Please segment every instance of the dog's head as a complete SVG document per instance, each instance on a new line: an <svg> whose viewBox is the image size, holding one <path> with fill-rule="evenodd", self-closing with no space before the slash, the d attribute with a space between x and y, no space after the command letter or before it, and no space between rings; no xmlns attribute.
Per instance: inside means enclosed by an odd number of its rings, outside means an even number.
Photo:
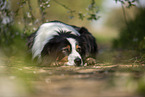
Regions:
<svg viewBox="0 0 145 97"><path fill-rule="evenodd" d="M68 65L72 65L81 66L83 65L83 49L81 45L81 39L80 41L79 36L74 35L70 34L67 32L66 34L62 33L64 34L61 34L54 36L55 37L51 39L44 47L41 54L43 58L43 56L49 56L49 60L51 58L50 62L51 61L56 60L60 62L62 62Z"/></svg>

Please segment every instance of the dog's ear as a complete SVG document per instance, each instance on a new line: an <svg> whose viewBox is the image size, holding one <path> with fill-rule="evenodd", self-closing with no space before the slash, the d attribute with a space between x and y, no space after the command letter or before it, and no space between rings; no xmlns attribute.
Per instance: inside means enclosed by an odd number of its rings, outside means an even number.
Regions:
<svg viewBox="0 0 145 97"><path fill-rule="evenodd" d="M82 40L81 39L82 43L82 44L84 51L84 52L86 55L86 57L96 57L98 51L98 47L97 46L95 37L84 27L81 27L79 33L81 34L80 37Z"/></svg>
<svg viewBox="0 0 145 97"><path fill-rule="evenodd" d="M27 38L27 44L25 45L27 45L29 49L31 49L33 45L36 32L34 33L33 33L29 36Z"/></svg>
<svg viewBox="0 0 145 97"><path fill-rule="evenodd" d="M44 47L41 53L42 57L46 55L49 55L51 51L50 50L51 44L47 43Z"/></svg>
<svg viewBox="0 0 145 97"><path fill-rule="evenodd" d="M80 34L88 34L89 32L88 31L85 27L81 27L79 31Z"/></svg>

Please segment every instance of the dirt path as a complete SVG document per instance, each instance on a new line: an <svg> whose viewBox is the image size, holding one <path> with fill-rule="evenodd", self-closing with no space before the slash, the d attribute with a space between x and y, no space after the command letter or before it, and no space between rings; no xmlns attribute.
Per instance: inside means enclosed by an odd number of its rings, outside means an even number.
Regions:
<svg viewBox="0 0 145 97"><path fill-rule="evenodd" d="M123 53L119 52L119 56L118 56L118 52L108 51L106 54L106 52L99 55L97 63L87 66L80 67L70 66L36 66L36 64L31 65L31 62L27 61L22 57L18 56L12 56L8 58L6 57L0 57L0 97L145 97L145 65L143 64L137 64L137 61L128 63L128 61L125 57L120 56L121 54L125 54L124 56L128 53ZM125 63L121 63L123 60L124 62ZM127 61L126 63L125 61L126 59Z"/></svg>
<svg viewBox="0 0 145 97"><path fill-rule="evenodd" d="M33 96L36 97L140 97L139 94L137 94L136 90L138 89L138 85L133 78L141 77L143 75L137 75L138 73L137 71L131 72L125 71L122 69L133 67L129 65L118 66L118 65L107 66L103 66L103 64L99 64L102 66L96 65L98 66L75 67L66 66L58 67L47 67L39 68L36 73L39 74L36 81L33 81L32 83L35 90L36 95ZM124 72L120 71L123 70ZM137 68L139 67L137 66L136 66Z"/></svg>

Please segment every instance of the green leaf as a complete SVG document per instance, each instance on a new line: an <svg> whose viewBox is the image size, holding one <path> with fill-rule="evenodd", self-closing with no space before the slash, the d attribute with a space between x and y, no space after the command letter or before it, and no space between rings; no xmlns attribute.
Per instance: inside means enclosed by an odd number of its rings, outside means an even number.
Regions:
<svg viewBox="0 0 145 97"><path fill-rule="evenodd" d="M78 13L80 19L83 20L84 19L84 15L82 13Z"/></svg>

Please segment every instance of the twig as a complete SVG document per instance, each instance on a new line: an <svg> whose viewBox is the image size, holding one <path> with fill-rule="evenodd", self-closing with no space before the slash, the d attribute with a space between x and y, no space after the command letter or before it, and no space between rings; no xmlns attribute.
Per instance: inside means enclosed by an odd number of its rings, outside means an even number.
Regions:
<svg viewBox="0 0 145 97"><path fill-rule="evenodd" d="M131 32L129 25L127 20L126 15L125 9L122 3L121 4L123 12L124 19L127 26L128 31Z"/></svg>
<svg viewBox="0 0 145 97"><path fill-rule="evenodd" d="M31 16L32 22L34 22L35 18L32 12L32 8L31 5L30 0L28 0L28 5Z"/></svg>
<svg viewBox="0 0 145 97"><path fill-rule="evenodd" d="M39 6L41 15L41 22L44 23L45 21L45 13L43 9ZM39 5L40 5L42 1L40 0L38 0Z"/></svg>
<svg viewBox="0 0 145 97"><path fill-rule="evenodd" d="M71 9L65 5L61 3L56 0L52 0L55 2L66 9L73 13L77 11Z"/></svg>

